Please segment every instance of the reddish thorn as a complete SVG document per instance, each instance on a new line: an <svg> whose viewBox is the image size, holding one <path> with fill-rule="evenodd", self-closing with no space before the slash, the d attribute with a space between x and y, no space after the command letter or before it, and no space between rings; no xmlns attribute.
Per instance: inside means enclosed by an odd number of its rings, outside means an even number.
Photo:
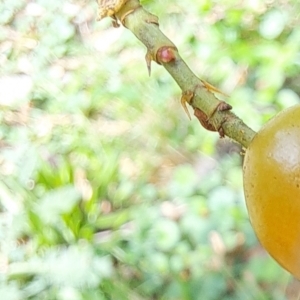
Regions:
<svg viewBox="0 0 300 300"><path fill-rule="evenodd" d="M232 106L227 103L223 101L221 101L217 108L218 111L224 111L231 110L232 108Z"/></svg>

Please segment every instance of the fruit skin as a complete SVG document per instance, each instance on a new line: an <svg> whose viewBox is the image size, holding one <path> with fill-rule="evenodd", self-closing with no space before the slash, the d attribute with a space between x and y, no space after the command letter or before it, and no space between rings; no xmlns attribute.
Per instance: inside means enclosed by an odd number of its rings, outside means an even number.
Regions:
<svg viewBox="0 0 300 300"><path fill-rule="evenodd" d="M270 120L255 136L251 142L246 152L243 169L244 185L244 190L249 217L255 232L261 243L274 259L297 278L300 279L300 105L296 105L283 111Z"/></svg>

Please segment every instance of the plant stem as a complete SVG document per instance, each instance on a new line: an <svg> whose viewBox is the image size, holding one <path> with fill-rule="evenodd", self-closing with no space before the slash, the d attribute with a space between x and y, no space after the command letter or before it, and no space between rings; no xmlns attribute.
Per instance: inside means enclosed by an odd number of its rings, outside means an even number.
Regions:
<svg viewBox="0 0 300 300"><path fill-rule="evenodd" d="M206 129L214 131L218 131L221 137L225 135L239 143L244 147L247 148L256 133L243 122L243 121L230 111L231 106L216 98L214 93L218 90L196 76L190 69L180 56L176 47L159 29L158 18L144 9L140 4L139 0L128 0L114 16L141 41L147 47L146 62L150 74L151 71L151 61L155 61L166 69L177 83L181 89L183 94L182 99L182 104L188 103L193 107L195 115Z"/></svg>

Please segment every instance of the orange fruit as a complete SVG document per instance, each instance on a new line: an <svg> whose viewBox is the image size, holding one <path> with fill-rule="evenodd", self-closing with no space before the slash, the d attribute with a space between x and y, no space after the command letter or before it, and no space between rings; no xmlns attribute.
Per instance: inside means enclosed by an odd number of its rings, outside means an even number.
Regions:
<svg viewBox="0 0 300 300"><path fill-rule="evenodd" d="M271 119L254 137L246 151L243 168L244 190L247 207L251 223L258 238L263 246L278 263L300 280L300 105L296 105L283 111Z"/></svg>

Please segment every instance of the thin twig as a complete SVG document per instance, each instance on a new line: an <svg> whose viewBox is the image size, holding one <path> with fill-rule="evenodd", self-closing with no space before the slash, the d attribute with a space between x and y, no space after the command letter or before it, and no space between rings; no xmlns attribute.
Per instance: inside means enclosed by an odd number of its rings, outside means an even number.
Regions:
<svg viewBox="0 0 300 300"><path fill-rule="evenodd" d="M218 89L198 78L190 69L180 56L176 47L159 29L158 18L144 9L138 0L117 0L113 2L118 3L117 12L112 5L107 15L118 20L138 38L147 47L146 61L149 73L151 73L151 62L154 61L164 67L174 79L182 90L182 95L181 102L186 111L186 102L193 107L195 116L198 118L203 127L209 130L218 131L221 137L225 135L240 143L243 147L247 148L255 134L255 132L250 128L239 118L231 112L231 106L223 101L216 98L215 94ZM100 0L102 7L107 0Z"/></svg>

